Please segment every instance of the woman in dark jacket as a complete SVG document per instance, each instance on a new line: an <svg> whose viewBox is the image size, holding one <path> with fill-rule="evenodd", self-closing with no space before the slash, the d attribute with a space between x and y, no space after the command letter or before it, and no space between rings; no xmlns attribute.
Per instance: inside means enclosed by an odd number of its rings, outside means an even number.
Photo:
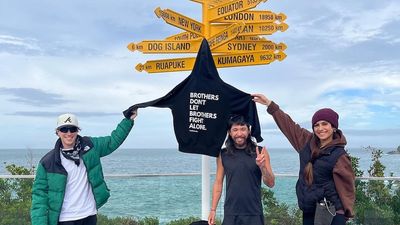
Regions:
<svg viewBox="0 0 400 225"><path fill-rule="evenodd" d="M324 200L324 198L335 206L334 215L331 225L345 225L346 219L354 217L353 207L355 200L355 178L350 159L344 148L347 142L341 130L338 129L338 123L339 115L331 109L327 108L318 110L312 117L312 123L313 133L301 127L292 120L289 115L282 111L277 104L270 100L262 94L253 94L253 101L267 106L267 112L272 115L277 125L300 156L300 164L299 177L296 186L296 191L299 207L303 212L303 225L313 225L314 223L316 204Z"/></svg>

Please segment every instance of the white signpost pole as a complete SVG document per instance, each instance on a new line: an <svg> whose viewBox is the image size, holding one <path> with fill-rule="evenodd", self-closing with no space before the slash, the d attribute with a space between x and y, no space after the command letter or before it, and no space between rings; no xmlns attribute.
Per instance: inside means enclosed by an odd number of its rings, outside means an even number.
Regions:
<svg viewBox="0 0 400 225"><path fill-rule="evenodd" d="M210 208L210 157L203 154L202 159L202 214L201 219L203 220L207 220Z"/></svg>
<svg viewBox="0 0 400 225"><path fill-rule="evenodd" d="M204 220L208 220L208 216L210 208L210 157L203 154L202 159L202 214L201 219ZM202 7L202 21L205 26L204 33L204 37L208 39L210 36L210 24L209 20L208 15L209 0L203 0Z"/></svg>

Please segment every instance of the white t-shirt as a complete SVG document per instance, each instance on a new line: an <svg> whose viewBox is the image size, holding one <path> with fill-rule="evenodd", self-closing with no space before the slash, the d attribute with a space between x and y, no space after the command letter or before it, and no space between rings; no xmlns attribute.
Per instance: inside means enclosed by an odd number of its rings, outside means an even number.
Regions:
<svg viewBox="0 0 400 225"><path fill-rule="evenodd" d="M93 194L92 189L88 181L87 173L86 168L81 158L80 163L78 167L73 160L66 159L60 151L61 163L68 173L64 199L59 219L60 222L67 221L73 221L85 218L89 216L97 214L96 203Z"/></svg>

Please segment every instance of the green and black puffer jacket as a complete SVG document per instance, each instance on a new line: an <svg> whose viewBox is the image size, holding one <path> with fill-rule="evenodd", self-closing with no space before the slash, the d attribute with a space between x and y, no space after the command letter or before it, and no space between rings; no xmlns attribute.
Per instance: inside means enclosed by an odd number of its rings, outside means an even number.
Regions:
<svg viewBox="0 0 400 225"><path fill-rule="evenodd" d="M60 152L60 140L58 140L54 149L47 153L41 160L37 168L36 175L32 190L32 196L31 219L32 225L57 225L63 202L65 192L67 177L67 173L61 163ZM111 136L99 137L82 137L81 140L83 151L82 159L86 168L89 182L92 188L93 194L95 198L97 210L106 203L110 195L109 189L107 187L104 178L100 158L108 155L117 149L125 140L133 126L133 121L129 119L123 119L118 125L116 129L111 134Z"/></svg>

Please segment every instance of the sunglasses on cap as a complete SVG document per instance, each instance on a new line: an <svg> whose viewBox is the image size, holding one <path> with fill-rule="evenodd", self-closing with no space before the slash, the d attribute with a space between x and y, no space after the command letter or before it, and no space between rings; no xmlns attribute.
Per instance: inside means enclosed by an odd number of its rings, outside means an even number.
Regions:
<svg viewBox="0 0 400 225"><path fill-rule="evenodd" d="M67 126L59 128L59 131L63 133L68 133L66 132L70 131L70 133L74 133L78 131L78 127L74 126Z"/></svg>

